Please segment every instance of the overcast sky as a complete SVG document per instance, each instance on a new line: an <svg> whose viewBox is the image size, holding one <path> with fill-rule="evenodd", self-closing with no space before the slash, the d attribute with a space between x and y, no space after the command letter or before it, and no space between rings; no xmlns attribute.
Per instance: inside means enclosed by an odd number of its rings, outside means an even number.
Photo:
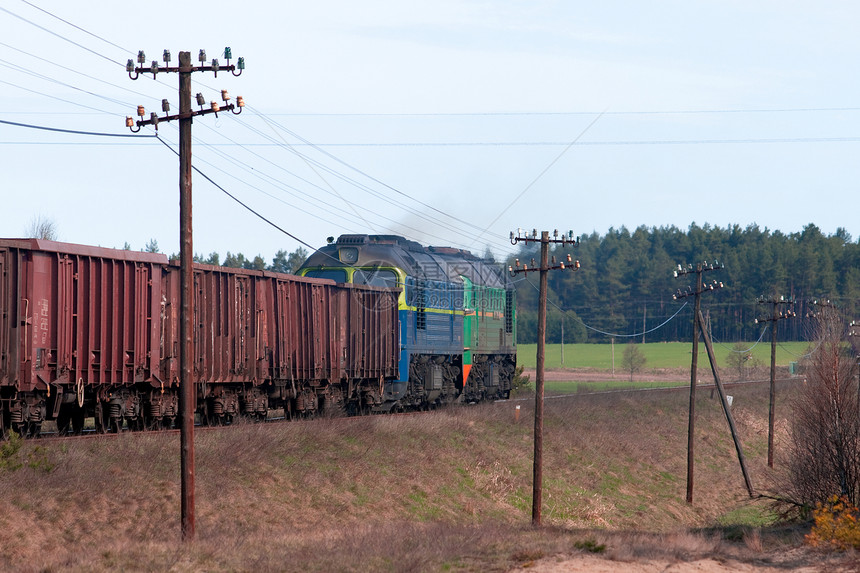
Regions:
<svg viewBox="0 0 860 573"><path fill-rule="evenodd" d="M148 63L170 48L175 66L181 49L223 60L224 45L247 62L243 75L196 73L192 90L218 100L221 88L246 99L245 112L194 119L194 165L219 186L282 229L314 247L341 233L399 233L425 243L509 252L508 232L519 227L592 233L625 226L752 225L792 234L812 222L828 235L841 228L860 239L857 192L860 149L860 91L858 67L860 6L852 2L736 1L441 1L129 2L0 0L0 121L66 130L125 136L124 118L140 105L160 113L162 98L178 111L178 73L129 79L124 63L144 49ZM142 129L135 138L65 133L0 123L3 202L0 212L0 236L21 236L35 215L54 220L62 241L139 249L154 238L165 253L179 252L177 124ZM233 251L270 260L278 249L293 250L301 244L254 215L196 172L194 176L194 248L200 253Z"/></svg>

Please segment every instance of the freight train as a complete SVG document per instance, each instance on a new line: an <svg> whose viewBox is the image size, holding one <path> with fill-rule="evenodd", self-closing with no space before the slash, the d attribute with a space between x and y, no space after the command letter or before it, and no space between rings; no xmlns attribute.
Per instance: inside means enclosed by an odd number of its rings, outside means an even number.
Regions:
<svg viewBox="0 0 860 573"><path fill-rule="evenodd" d="M450 264L462 257L465 273L452 280L428 280L409 267L397 267L395 280L376 280L371 267L341 266L344 276L324 276L325 263L304 267L303 276L194 264L193 356L194 416L206 424L230 423L236 415L264 419L271 410L282 409L286 417L312 415L318 412L368 413L429 406L450 401L507 395L515 361L513 299L497 277L489 286L480 278L486 270L470 256L446 249L432 257ZM98 432L173 426L179 416L179 265L163 255L28 239L0 239L0 439L11 429L24 435L38 435L45 420L55 420L59 432L80 432L91 417ZM487 353L490 322L500 329L497 349ZM439 331L441 315L449 315L449 337ZM407 336L409 328L422 331L420 336Z"/></svg>

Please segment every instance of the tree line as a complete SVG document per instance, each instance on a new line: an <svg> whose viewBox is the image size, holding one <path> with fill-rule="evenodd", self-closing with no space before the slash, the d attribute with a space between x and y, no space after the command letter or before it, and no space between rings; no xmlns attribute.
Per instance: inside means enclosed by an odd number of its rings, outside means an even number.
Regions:
<svg viewBox="0 0 860 573"><path fill-rule="evenodd" d="M260 254L251 259L240 253L233 254L228 250L222 262L219 253L213 252L206 256L195 253L193 260L197 263L234 268L239 268L255 270L266 270L276 272L294 274L301 266L308 257L308 252L304 247L300 247L289 253L282 249L276 252L271 264L267 264L264 258ZM160 249L156 240L152 238L142 250L146 252L159 253ZM175 252L168 258L178 260L181 256ZM123 247L124 250L131 250L130 244L126 242Z"/></svg>
<svg viewBox="0 0 860 573"><path fill-rule="evenodd" d="M808 340L809 322L806 318L813 300L830 300L850 320L855 318L860 290L860 247L842 227L832 235L824 235L818 227L810 223L801 232L788 234L753 225L720 227L693 224L685 231L673 226L610 229L606 234L580 235L578 248L550 246L550 253L561 260L569 253L582 264L578 271L553 271L548 274L548 299L547 342L560 343L563 326L565 342L610 342L611 338L651 342L687 340L692 337L692 297L673 301L673 292L695 286L695 273L674 279L672 270L681 265L719 261L725 269L703 273L705 281L720 280L725 287L702 295L702 310L713 338L722 341L758 340L766 326L754 323L756 318L767 314L772 308L755 303L758 297L780 295L796 299L797 318L777 322L779 340ZM517 279L518 342L536 342L538 283L536 275ZM539 244L522 245L516 256L522 261L539 260Z"/></svg>

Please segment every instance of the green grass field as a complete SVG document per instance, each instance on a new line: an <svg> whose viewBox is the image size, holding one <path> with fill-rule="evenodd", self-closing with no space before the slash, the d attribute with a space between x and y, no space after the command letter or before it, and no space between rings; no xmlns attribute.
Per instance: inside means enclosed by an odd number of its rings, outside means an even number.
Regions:
<svg viewBox="0 0 860 573"><path fill-rule="evenodd" d="M589 344L565 344L563 361L561 344L546 345L545 368L551 369L572 368L591 368L609 370L613 369L613 344ZM645 369L662 368L681 368L690 366L692 347L691 342L674 342L670 343L646 343L637 345L646 358ZM788 367L790 362L797 362L808 350L808 342L785 342L778 344L776 356L777 366ZM771 347L769 342L744 343L744 347L752 357L750 361L752 365L769 366ZM530 369L536 366L536 344L518 344L517 363ZM721 343L715 345L714 349L719 367L725 369L728 365L727 357L733 350L734 344ZM622 361L625 344L614 344L614 365L616 372L624 372ZM708 362L707 354L704 344L699 342L699 364L706 366Z"/></svg>

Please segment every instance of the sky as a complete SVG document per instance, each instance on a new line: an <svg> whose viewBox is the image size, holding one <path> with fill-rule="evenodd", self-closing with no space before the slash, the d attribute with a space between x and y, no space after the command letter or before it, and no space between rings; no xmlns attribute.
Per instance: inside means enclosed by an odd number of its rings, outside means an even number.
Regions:
<svg viewBox="0 0 860 573"><path fill-rule="evenodd" d="M132 134L124 125L139 104L160 114L162 98L178 111L178 73L145 74L132 81L124 63L143 49L149 63L169 48L175 66L180 51L190 51L196 63L200 48L224 65L224 46L246 61L242 75L194 73L192 90L213 101L223 88L247 102L243 113L199 116L192 125L194 252L261 256L269 263L277 251L322 246L328 237L348 233L397 233L426 244L454 246L504 256L512 252L508 233L519 228L605 234L610 229L671 226L751 226L795 234L811 223L829 235L840 229L860 239L860 218L853 214L860 175L860 74L858 70L860 4L841 1L473 1L343 0L180 3L34 0L0 0L0 103L1 237L22 237L35 217L53 221L61 241L139 250L153 239L166 254L179 252L178 123L167 123Z"/></svg>

